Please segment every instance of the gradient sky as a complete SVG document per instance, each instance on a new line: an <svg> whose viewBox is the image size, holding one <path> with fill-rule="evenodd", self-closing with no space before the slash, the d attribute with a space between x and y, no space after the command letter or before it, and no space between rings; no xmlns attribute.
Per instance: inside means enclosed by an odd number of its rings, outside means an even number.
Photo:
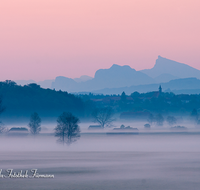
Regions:
<svg viewBox="0 0 200 190"><path fill-rule="evenodd" d="M0 0L0 6L0 80L12 79L10 80L32 79L37 81L47 79L53 79L57 76L64 76L73 78L85 75L94 76L96 70L102 68L109 68L112 64L129 65L137 70L153 67L158 55L180 62L185 63L200 70L200 0Z"/></svg>

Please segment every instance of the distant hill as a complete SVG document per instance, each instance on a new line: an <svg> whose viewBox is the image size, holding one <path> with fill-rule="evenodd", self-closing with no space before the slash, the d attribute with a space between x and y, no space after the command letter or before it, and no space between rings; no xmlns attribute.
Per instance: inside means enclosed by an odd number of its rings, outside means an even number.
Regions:
<svg viewBox="0 0 200 190"><path fill-rule="evenodd" d="M172 91L168 89L169 90L164 91L167 92L173 92L175 94L190 94L188 95L195 94L200 94L200 88L198 89L189 89L175 90Z"/></svg>
<svg viewBox="0 0 200 190"><path fill-rule="evenodd" d="M71 94L64 92L47 89L40 88L40 86L36 84L31 84L23 86L19 86L15 83L11 81L4 82L0 82L0 94L3 99L3 104L6 108L6 111L0 116L7 117L12 117L17 119L21 117L29 117L33 112L37 112L42 117L57 117L64 111L69 111L73 113L78 116L82 116L84 113L84 104L81 99Z"/></svg>
<svg viewBox="0 0 200 190"><path fill-rule="evenodd" d="M158 83L164 83L168 82L172 80L179 79L179 77L174 76L170 74L164 73L154 78L154 80Z"/></svg>
<svg viewBox="0 0 200 190"><path fill-rule="evenodd" d="M36 83L39 85L43 88L48 89L46 88L51 88L52 84L53 81L54 83L54 80L43 80L45 81L40 81Z"/></svg>
<svg viewBox="0 0 200 190"><path fill-rule="evenodd" d="M161 85L163 89L163 91L178 92L182 92L180 91L186 92L190 94L198 92L198 90L196 92L195 89L199 89L200 89L200 80L195 78L184 78L186 79L181 79L171 80L170 82L157 84L141 85L127 87L117 88L107 88L99 90L93 91L92 91L93 93L102 94L120 94L124 91L128 95L136 91L137 91L140 93L144 93L158 90L159 85Z"/></svg>
<svg viewBox="0 0 200 190"><path fill-rule="evenodd" d="M73 79L62 76L58 76L58 78L57 76L54 82L52 82L52 84L51 88L56 90L60 90L70 92L74 90L76 90L76 89L78 85L79 84L75 81Z"/></svg>
<svg viewBox="0 0 200 190"><path fill-rule="evenodd" d="M160 75L164 74L168 74L178 78L185 78L194 77L200 79L200 70L196 69L185 64L181 63L168 59L164 58L160 56L159 55L155 65L152 69L148 69L142 70L140 71L142 72L153 78L157 77Z"/></svg>
<svg viewBox="0 0 200 190"><path fill-rule="evenodd" d="M148 84L155 83L154 79L139 71L137 71L129 66L125 65L126 66L121 66L114 64L113 66L108 69L100 69L96 71L95 76L95 77L87 81L83 82L77 82L72 79L65 77L56 77L55 82L52 83L52 88L58 90L62 90L70 92L88 91L92 91L97 90L104 88L117 88L127 86L143 84Z"/></svg>

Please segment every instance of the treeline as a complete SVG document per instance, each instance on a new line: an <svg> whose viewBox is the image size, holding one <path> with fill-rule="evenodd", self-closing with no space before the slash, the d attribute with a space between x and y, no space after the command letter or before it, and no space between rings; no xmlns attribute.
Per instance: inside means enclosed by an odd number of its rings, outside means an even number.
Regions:
<svg viewBox="0 0 200 190"><path fill-rule="evenodd" d="M42 117L57 117L61 113L65 111L70 112L80 117L84 117L84 107L85 109L84 103L81 98L74 95L66 92L58 91L47 89L40 88L40 86L35 83L23 86L18 86L15 82L11 81L6 81L4 82L0 82L0 93L2 100L2 105L7 109L3 113L2 117L29 117L31 113L36 112Z"/></svg>
<svg viewBox="0 0 200 190"><path fill-rule="evenodd" d="M142 93L134 92L129 96L124 93L124 92L120 95L96 95L91 93L87 95L75 95L65 92L61 91L57 91L50 89L43 89L38 85L34 83L28 85L22 86L17 85L15 82L9 80L4 82L0 82L0 94L3 100L2 104L6 109L1 116L6 117L18 118L23 117L29 117L31 113L36 112L42 117L58 117L61 113L66 112L70 112L75 115L81 119L85 119L92 118L92 114L95 109L100 108L104 108L108 107L112 108L113 112L118 115L124 112L148 112L156 115L156 114L160 113L166 115L172 114L176 114L187 115L191 113L193 109L197 109L197 113L200 106L200 95L190 95L184 94L180 95L176 95L172 93L164 93L160 91L151 92L147 93Z"/></svg>
<svg viewBox="0 0 200 190"><path fill-rule="evenodd" d="M186 115L190 114L193 109L197 109L196 110L200 109L200 94L192 95L184 94L176 95L172 93L155 91L155 92L142 93L134 92L130 95L129 96L124 93L124 92L120 95L110 95L112 96L104 95L94 95L96 94L80 95L80 97L85 101L91 101L90 104L95 104L95 106L100 107L105 107L109 106L113 108L114 109L116 113L129 112L133 112L144 111L146 112L168 114L170 113L175 114Z"/></svg>
<svg viewBox="0 0 200 190"><path fill-rule="evenodd" d="M80 128L78 124L80 123L79 118L78 118L71 113L69 112L64 112L58 117L57 121L57 125L54 129L54 136L58 138L57 141L59 143L65 144L69 145L76 141L80 138ZM3 135L17 137L27 136L30 131L30 134L35 136L39 134L41 131L41 119L38 113L34 112L31 116L28 124L29 130L27 128L23 127L13 127L9 129L1 125L0 126L0 134ZM0 107L1 109L1 104Z"/></svg>

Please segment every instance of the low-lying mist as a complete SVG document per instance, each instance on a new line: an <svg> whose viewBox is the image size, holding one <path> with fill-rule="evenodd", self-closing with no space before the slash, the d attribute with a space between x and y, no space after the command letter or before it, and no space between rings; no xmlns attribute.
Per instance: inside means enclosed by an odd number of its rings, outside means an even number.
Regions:
<svg viewBox="0 0 200 190"><path fill-rule="evenodd" d="M57 138L53 134L54 124L43 124L41 133L35 137L29 134L24 136L0 135L0 166L4 175L7 169L11 169L15 172L28 170L37 169L39 174L52 174L55 178L47 179L30 179L32 178L22 179L0 178L0 187L5 190L17 189L24 190L34 190L38 189L49 190L53 190L57 189L64 190L99 190L103 189L108 190L128 190L132 189L143 190L199 190L200 184L199 180L200 162L200 153L199 151L200 137L199 129L190 123L185 124L187 131L171 131L169 126L165 125L161 127L152 126L150 129L144 129L143 123L133 123L125 122L124 125L138 128L139 134L109 134L114 128L108 128L101 130L88 130L88 126L92 123L80 123L81 133L80 138L69 146L56 143ZM113 127L120 127L121 123L115 122ZM26 127L24 124L17 127Z"/></svg>
<svg viewBox="0 0 200 190"><path fill-rule="evenodd" d="M84 123L80 124L81 134L80 138L69 146L57 143L57 138L53 135L55 124L47 124L42 126L42 130L40 134L35 136L29 134L25 136L9 135L4 135L0 136L0 151L145 151L152 152L181 151L185 152L192 151L199 151L200 135L200 130L190 123L186 123L187 130L171 130L170 126L166 125L159 127L153 126L149 129L145 129L142 122L134 123L127 122L123 123L126 126L130 126L138 129L138 134L132 134L128 132L124 134L113 133L113 127L119 128L122 123L115 122L111 128L107 128L99 130L88 130L88 126L92 123ZM17 127L27 127L23 125Z"/></svg>

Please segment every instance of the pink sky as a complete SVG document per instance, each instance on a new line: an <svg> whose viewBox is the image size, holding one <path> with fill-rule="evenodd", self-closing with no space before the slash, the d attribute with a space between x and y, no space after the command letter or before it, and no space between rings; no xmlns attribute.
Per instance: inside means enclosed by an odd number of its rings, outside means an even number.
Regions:
<svg viewBox="0 0 200 190"><path fill-rule="evenodd" d="M37 81L47 79L53 79L57 76L64 76L74 78L83 75L94 76L96 70L102 68L109 68L112 64L129 65L137 70L148 68L152 68L158 55L180 62L185 63L200 70L200 0L91 0L0 0L0 6L0 80L12 79L10 80L32 79Z"/></svg>

